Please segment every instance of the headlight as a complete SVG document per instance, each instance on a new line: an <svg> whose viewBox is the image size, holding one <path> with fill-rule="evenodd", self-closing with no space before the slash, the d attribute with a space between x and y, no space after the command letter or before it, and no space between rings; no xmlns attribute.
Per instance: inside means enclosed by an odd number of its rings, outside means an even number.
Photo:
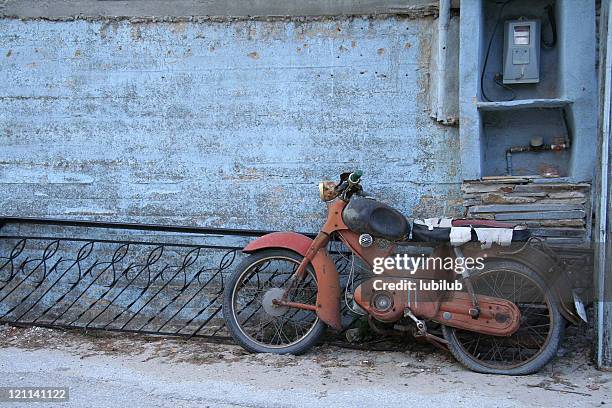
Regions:
<svg viewBox="0 0 612 408"><path fill-rule="evenodd" d="M338 196L338 194L335 190L335 186L336 184L332 181L323 181L319 183L319 191L320 197L322 201L328 201L332 200Z"/></svg>

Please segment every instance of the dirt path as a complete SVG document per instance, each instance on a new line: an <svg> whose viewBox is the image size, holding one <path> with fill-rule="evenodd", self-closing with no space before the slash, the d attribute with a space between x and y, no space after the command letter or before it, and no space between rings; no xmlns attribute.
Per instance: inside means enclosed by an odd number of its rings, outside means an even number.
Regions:
<svg viewBox="0 0 612 408"><path fill-rule="evenodd" d="M26 329L0 326L0 386L70 386L70 402L52 406L91 407L120 406L129 407L158 407L165 406L188 407L291 407L314 406L339 407L373 407L429 405L470 407L569 406L602 406L612 403L609 396L612 374L595 370L590 362L588 342L579 339L568 342L560 357L538 374L524 377L509 377L480 375L465 370L448 355L427 346L412 347L409 351L382 352L358 351L324 345L303 356L252 355L233 345L208 343L197 339L188 340L118 334L84 333L34 328Z"/></svg>

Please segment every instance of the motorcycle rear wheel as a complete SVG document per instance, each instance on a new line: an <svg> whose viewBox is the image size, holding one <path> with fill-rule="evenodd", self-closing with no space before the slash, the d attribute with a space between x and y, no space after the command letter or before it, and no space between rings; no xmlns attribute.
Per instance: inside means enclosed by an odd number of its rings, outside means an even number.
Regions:
<svg viewBox="0 0 612 408"><path fill-rule="evenodd" d="M297 355L304 353L319 341L325 330L325 323L319 319L315 311L275 306L271 299L278 299L289 285L293 275L304 257L292 251L279 249L271 249L257 252L246 258L231 276L224 291L223 313L227 328L235 341L248 351L258 353L292 354ZM310 264L306 270L306 275L298 285L289 293L288 300L299 303L316 304L317 284L313 268Z"/></svg>
<svg viewBox="0 0 612 408"><path fill-rule="evenodd" d="M520 328L512 335L507 337L492 336L446 326L442 327L444 337L448 342L449 349L455 358L470 370L482 373L508 375L525 375L537 372L555 357L564 332L565 321L560 313L556 297L549 289L542 277L521 263L510 261L492 261L486 263L483 270L472 273L471 278L476 294L501 298L514 302L521 312Z"/></svg>

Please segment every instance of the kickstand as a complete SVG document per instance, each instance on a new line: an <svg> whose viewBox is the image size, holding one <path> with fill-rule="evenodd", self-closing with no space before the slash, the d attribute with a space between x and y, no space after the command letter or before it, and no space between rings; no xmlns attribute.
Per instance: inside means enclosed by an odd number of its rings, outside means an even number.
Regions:
<svg viewBox="0 0 612 408"><path fill-rule="evenodd" d="M423 336L429 343L442 350L447 351L448 351L448 341L444 339L429 333L425 333Z"/></svg>

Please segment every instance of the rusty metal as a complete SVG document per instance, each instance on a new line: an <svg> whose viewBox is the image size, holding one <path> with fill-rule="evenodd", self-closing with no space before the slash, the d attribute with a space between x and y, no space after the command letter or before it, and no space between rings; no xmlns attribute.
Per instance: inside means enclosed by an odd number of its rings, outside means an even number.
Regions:
<svg viewBox="0 0 612 408"><path fill-rule="evenodd" d="M464 292L457 292L451 292L451 297L441 302L438 313L431 319L452 327L473 331L484 334L496 336L509 336L516 332L520 325L520 318L521 314L518 308L513 302L503 299L479 295L477 296L481 311L479 317L475 320L469 313L472 304L470 295Z"/></svg>
<svg viewBox="0 0 612 408"><path fill-rule="evenodd" d="M192 337L227 338L221 308L224 277L230 273L245 243L254 236L259 237L269 232L263 231L93 222L81 221L14 218L0 218L0 323L66 328L77 328ZM341 315L337 271L347 269L347 262L338 255L339 243L330 243L330 256L324 247L313 257L312 266L325 272L322 283L330 276L332 283L320 286L324 297L322 305L336 301L336 309L330 308L333 317ZM256 250L259 245L273 242L281 236L286 243L288 236L284 233L268 235L249 244L244 250ZM306 252L312 240L308 235L293 233L294 242L301 251ZM338 330L342 327L339 316L337 320L328 319ZM165 240L158 239L163 233Z"/></svg>
<svg viewBox="0 0 612 408"><path fill-rule="evenodd" d="M322 232L317 235L314 240L300 234L289 232L277 232L262 237L249 244L244 251L250 253L260 250L274 248L283 248L292 250L302 255L304 259L296 271L292 282L292 286L299 281L307 266L311 264L316 273L318 290L316 302L317 308L317 315L326 323L336 330L342 330L340 302L340 281L337 269L326 249L330 239L329 235ZM288 286L286 293L293 287Z"/></svg>
<svg viewBox="0 0 612 408"><path fill-rule="evenodd" d="M284 306L292 308L314 311L316 311L318 306L309 304L299 303L283 300L279 300L273 299L272 303L279 306Z"/></svg>

